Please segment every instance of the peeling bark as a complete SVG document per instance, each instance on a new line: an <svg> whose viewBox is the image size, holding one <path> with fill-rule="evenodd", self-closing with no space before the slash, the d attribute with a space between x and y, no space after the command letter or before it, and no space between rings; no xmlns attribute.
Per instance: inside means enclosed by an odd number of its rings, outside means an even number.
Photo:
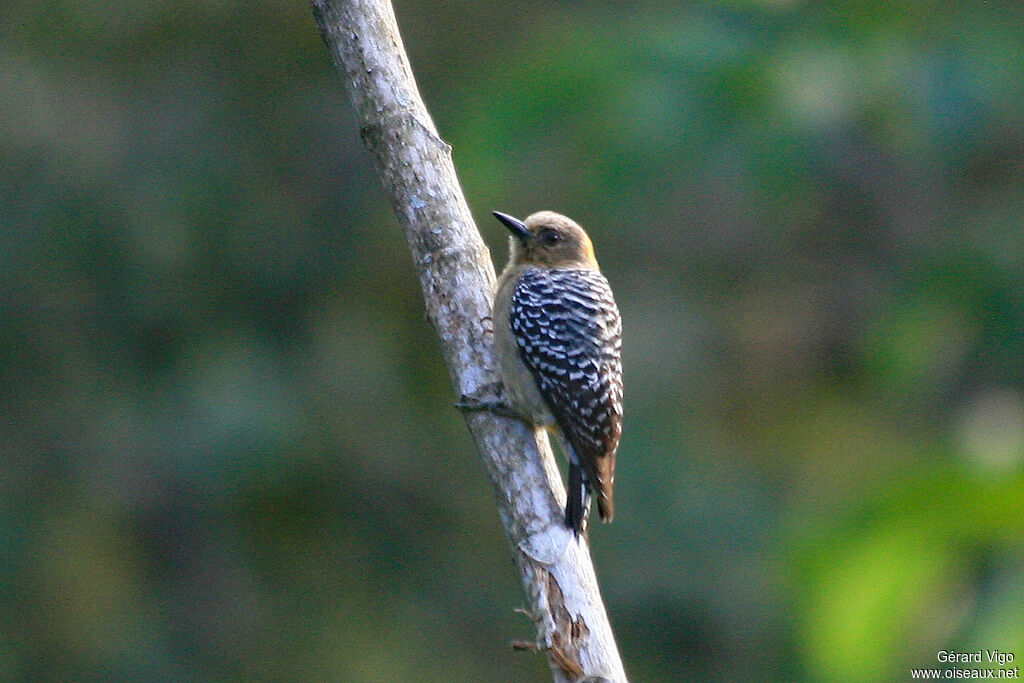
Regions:
<svg viewBox="0 0 1024 683"><path fill-rule="evenodd" d="M495 276L489 253L476 228L455 173L450 147L441 139L419 95L388 0L312 0L313 13L358 115L361 137L369 150L407 240L422 287L427 316L438 336L456 396L481 397L499 383L491 347L490 317ZM564 488L546 436L517 421L482 412L468 413L465 418L497 497L498 508L528 600L527 612L535 619L538 648L546 652L555 682L627 680L598 587L585 536L578 539L563 525Z"/></svg>

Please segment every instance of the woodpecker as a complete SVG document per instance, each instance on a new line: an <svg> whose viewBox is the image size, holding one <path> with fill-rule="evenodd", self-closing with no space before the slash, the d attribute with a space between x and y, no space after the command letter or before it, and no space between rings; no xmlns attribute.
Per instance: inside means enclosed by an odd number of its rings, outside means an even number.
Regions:
<svg viewBox="0 0 1024 683"><path fill-rule="evenodd" d="M621 319L609 284L600 271L589 236L575 221L552 211L540 211L523 220L495 211L494 215L511 231L509 263L498 279L493 318L495 348L509 408L536 428L545 428L556 435L569 462L565 524L578 536L583 530L592 488L602 522L612 521L615 459L622 429L623 393L621 358Z"/></svg>

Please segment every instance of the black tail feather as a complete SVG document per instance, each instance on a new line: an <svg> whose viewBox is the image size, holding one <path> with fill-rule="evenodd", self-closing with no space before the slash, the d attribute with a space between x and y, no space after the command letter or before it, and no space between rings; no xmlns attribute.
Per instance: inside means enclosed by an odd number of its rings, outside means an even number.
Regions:
<svg viewBox="0 0 1024 683"><path fill-rule="evenodd" d="M565 514L567 527L572 530L578 536L582 533L589 506L589 488L583 468L570 462L568 470L567 498Z"/></svg>

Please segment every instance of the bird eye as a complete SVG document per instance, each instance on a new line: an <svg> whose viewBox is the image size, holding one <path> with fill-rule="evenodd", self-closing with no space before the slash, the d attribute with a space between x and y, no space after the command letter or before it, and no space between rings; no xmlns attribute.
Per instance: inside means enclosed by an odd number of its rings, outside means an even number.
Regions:
<svg viewBox="0 0 1024 683"><path fill-rule="evenodd" d="M553 230L543 230L540 235L541 242L546 246L551 246L559 242L562 238L560 234Z"/></svg>

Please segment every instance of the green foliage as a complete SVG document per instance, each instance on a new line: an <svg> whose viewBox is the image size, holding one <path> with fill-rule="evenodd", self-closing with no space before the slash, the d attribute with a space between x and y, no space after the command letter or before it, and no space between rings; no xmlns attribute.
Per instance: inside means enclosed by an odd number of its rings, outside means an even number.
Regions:
<svg viewBox="0 0 1024 683"><path fill-rule="evenodd" d="M592 531L593 551L627 668L635 680L904 680L912 667L936 667L938 650L1002 650L1024 660L1024 136L1024 18L1011 2L726 2L707 4L399 3L396 10L421 86L498 262L504 260L504 236L488 212L563 211L589 228L625 318L626 424L619 465L617 521ZM0 227L0 534L0 677L4 680L544 680L543 658L510 652L508 641L533 637L492 499L423 315L415 274L306 4L8 2L0 19Z"/></svg>
<svg viewBox="0 0 1024 683"><path fill-rule="evenodd" d="M1005 624L1020 624L1024 609L1014 598L1015 586L992 585L980 579L990 572L1009 572L1020 577L1019 540L1024 529L1019 512L1024 502L1024 477L979 476L959 470L938 471L928 466L911 478L900 477L878 494L866 496L842 527L828 530L813 527L799 531L792 588L803 618L797 626L808 667L818 678L829 680L897 680L913 667L930 666L937 654L936 643L972 642L975 650L1000 648L1011 652L1022 644L1020 629L990 630L984 636L999 645L982 646L974 634L975 624L989 619L984 610L998 603ZM947 648L969 650L967 646Z"/></svg>

